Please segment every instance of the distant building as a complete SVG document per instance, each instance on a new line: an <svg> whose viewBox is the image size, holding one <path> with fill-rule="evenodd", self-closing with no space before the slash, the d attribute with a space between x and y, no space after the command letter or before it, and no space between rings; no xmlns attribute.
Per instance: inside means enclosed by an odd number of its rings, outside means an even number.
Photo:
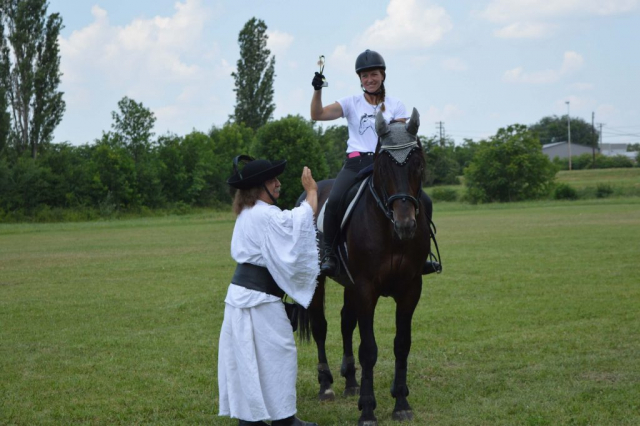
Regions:
<svg viewBox="0 0 640 426"><path fill-rule="evenodd" d="M601 154L608 156L612 156L621 155L625 156L631 159L631 160L635 160L638 153L636 152L627 152L627 144L621 143L604 143L600 145L600 150Z"/></svg>
<svg viewBox="0 0 640 426"><path fill-rule="evenodd" d="M551 161L552 160L557 157L561 159L569 159L569 151L568 144L565 140L560 142L556 142L543 145L542 149L543 153L547 155ZM592 154L593 150L592 147L571 143L571 158L576 157L581 155L585 153ZM596 153L600 151L596 147Z"/></svg>

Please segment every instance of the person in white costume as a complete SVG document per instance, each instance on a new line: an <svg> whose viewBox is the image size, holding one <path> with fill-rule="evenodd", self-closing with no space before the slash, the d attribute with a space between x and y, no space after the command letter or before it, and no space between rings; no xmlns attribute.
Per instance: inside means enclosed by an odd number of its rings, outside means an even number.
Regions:
<svg viewBox="0 0 640 426"><path fill-rule="evenodd" d="M282 210L276 206L280 191L280 183L277 177L284 171L286 161L255 160L247 156L238 156L234 161L235 174L227 180L227 184L237 189L233 205L237 217L231 241L231 255L238 264L225 299L225 309L218 350L219 415L237 418L240 426L257 425L269 425L264 421L272 421L271 426L317 426L317 424L303 421L296 417L297 353L291 324L281 299L285 293L305 308L309 306L317 284L316 280L319 272L316 233L313 216L317 208L317 186L310 169L304 167L301 180L307 196L300 206L291 210ZM240 168L243 161L247 163Z"/></svg>
<svg viewBox="0 0 640 426"><path fill-rule="evenodd" d="M324 85L324 75L316 72L312 82L314 90L310 110L311 120L328 121L343 117L347 119L349 137L347 141L346 158L343 167L336 178L326 203L323 226L324 249L320 272L333 277L337 272L338 262L335 252L340 226L338 211L344 195L355 182L360 171L373 164L373 158L378 141L378 136L375 130L375 115L381 110L387 123L394 121L406 122L409 116L404 105L399 99L387 96L384 84L386 77L386 65L382 56L377 52L367 49L358 56L355 63L355 70L358 75L363 93L353 96L348 96L326 106L322 105L322 90ZM427 260L423 269L423 274L438 272L442 269L439 263ZM426 193L422 192L420 198L430 220L432 212L432 202Z"/></svg>

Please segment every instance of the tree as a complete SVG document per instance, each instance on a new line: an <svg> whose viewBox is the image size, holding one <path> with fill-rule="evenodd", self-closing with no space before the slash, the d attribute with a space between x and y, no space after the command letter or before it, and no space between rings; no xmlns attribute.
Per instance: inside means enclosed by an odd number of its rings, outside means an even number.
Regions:
<svg viewBox="0 0 640 426"><path fill-rule="evenodd" d="M538 123L529 126L529 130L536 133L542 145L555 142L568 141L568 124L566 115L559 117L554 115L542 118ZM570 125L571 135L571 143L576 144L593 147L597 147L597 143L599 135L598 131L590 124L578 117L571 117Z"/></svg>
<svg viewBox="0 0 640 426"><path fill-rule="evenodd" d="M143 156L148 152L152 144L152 138L154 134L152 131L156 120L155 115L141 103L127 97L123 97L118 103L119 112L112 111L112 117L114 121L112 125L114 132L120 136L121 140L132 155L134 160L137 164L141 161Z"/></svg>
<svg viewBox="0 0 640 426"><path fill-rule="evenodd" d="M303 190L300 181L301 174L304 166L308 166L312 171L314 179L318 181L327 177L327 166L319 140L318 134L314 130L312 123L299 116L288 116L279 120L268 123L257 132L255 144L252 150L252 155L257 158L267 159L271 161L287 160L287 165L285 171L279 178L282 184L281 193L279 203L283 208L291 208Z"/></svg>
<svg viewBox="0 0 640 426"><path fill-rule="evenodd" d="M6 92L0 83L0 157L1 159L6 152L7 144L9 138L11 121L10 123L10 115L7 111L8 106L6 96Z"/></svg>
<svg viewBox="0 0 640 426"><path fill-rule="evenodd" d="M237 62L237 70L231 74L235 80L236 103L234 114L229 118L237 123L243 123L251 129L256 130L266 123L272 116L275 106L273 102L273 89L275 57L269 58L271 52L266 47L268 37L266 33L267 27L263 21L252 18L245 25L239 34L240 58Z"/></svg>
<svg viewBox="0 0 640 426"><path fill-rule="evenodd" d="M546 155L542 153L541 147L538 139L534 133L528 130L526 126L517 124L499 130L496 135L492 137L487 141L481 141L469 166L464 170L465 182L468 189L468 196L472 202L503 202L533 199L547 194L555 176L556 169Z"/></svg>
<svg viewBox="0 0 640 426"><path fill-rule="evenodd" d="M0 0L0 86L7 92L12 114L12 130L15 134L16 147L19 154L30 148L32 158L36 158L40 149L51 141L54 130L61 121L65 108L65 103L62 97L63 93L57 90L61 75L59 70L60 58L58 37L62 28L62 19L57 12L47 16L47 0Z"/></svg>
<svg viewBox="0 0 640 426"><path fill-rule="evenodd" d="M154 142L151 138L154 136L153 129L156 119L154 114L141 103L124 96L118 103L119 112L112 112L112 117L114 121L112 125L114 132L107 137L112 141L121 144L132 157L135 168L135 185L132 187L136 195L132 204L146 205L152 207L158 207L164 203L164 197L162 193L158 156L153 154Z"/></svg>
<svg viewBox="0 0 640 426"><path fill-rule="evenodd" d="M455 156L455 145L453 140L449 138L442 140L436 136L431 137L420 137L421 144L425 152L426 162L426 166L423 181L424 185L447 184L457 184L461 168Z"/></svg>
<svg viewBox="0 0 640 426"><path fill-rule="evenodd" d="M335 178L343 166L345 158L346 142L349 138L347 125L340 125L338 126L329 126L320 137L320 141L328 168L328 178Z"/></svg>

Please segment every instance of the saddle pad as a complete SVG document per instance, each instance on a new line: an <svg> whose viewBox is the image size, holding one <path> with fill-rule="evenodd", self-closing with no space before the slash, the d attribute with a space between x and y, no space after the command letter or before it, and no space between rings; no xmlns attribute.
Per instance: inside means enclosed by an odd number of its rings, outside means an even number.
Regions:
<svg viewBox="0 0 640 426"><path fill-rule="evenodd" d="M342 230L346 224L351 213L356 204L360 197L368 181L372 177L368 177L362 181L355 196L348 205L342 220L340 228ZM325 202L322 207L317 219L317 227L320 232L324 232L324 216L325 210L327 203Z"/></svg>

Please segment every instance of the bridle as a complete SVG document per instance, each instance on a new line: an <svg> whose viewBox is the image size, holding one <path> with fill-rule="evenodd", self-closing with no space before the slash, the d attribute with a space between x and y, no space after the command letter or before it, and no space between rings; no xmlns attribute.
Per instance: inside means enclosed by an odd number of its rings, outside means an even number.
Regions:
<svg viewBox="0 0 640 426"><path fill-rule="evenodd" d="M376 190L373 181L373 175L369 179L369 189L379 207L390 221L395 224L393 208L393 204L396 200L409 201L414 205L416 212L416 217L419 213L420 209L420 204L419 200L420 194L420 189L419 187L416 196L403 192L397 193L389 196L383 185L381 189L381 197ZM384 153L389 155L394 162L400 166L405 166L410 157L415 151L420 149L418 142L414 142L412 143L397 147L381 146L378 155ZM403 149L409 149L402 163L398 160L399 156L394 156L393 150L400 150Z"/></svg>

